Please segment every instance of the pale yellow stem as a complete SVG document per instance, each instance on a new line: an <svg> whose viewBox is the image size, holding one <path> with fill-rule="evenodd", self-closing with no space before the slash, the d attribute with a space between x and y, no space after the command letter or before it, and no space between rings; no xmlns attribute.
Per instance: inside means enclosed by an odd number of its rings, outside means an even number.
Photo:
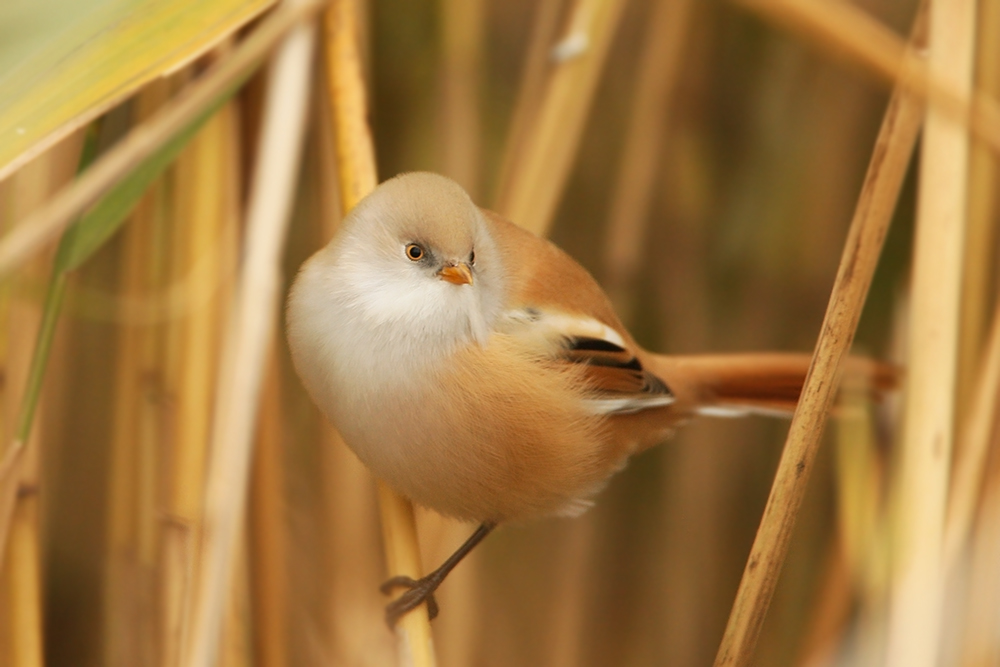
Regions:
<svg viewBox="0 0 1000 667"><path fill-rule="evenodd" d="M578 0L571 15L569 24L560 41L550 53L556 65L549 78L542 104L524 142L524 153L511 168L509 184L502 189L507 194L498 204L498 211L521 226L543 236L550 227L572 166L603 67L625 3L621 0Z"/></svg>
<svg viewBox="0 0 1000 667"><path fill-rule="evenodd" d="M218 654L219 635L243 523L256 413L259 403L264 366L273 337L279 309L280 260L290 216L306 114L314 36L312 25L300 25L289 33L271 60L260 142L248 205L240 274L223 340L211 434L204 515L204 539L200 550L195 601L192 610L190 639L184 649L184 664L190 667L212 667Z"/></svg>
<svg viewBox="0 0 1000 667"><path fill-rule="evenodd" d="M891 667L915 667L937 665L943 615L943 562L944 524L953 444L964 237L966 216L969 140L965 128L933 107L928 112L922 143L908 347L907 376L902 449L895 508L896 539L894 543L887 663ZM971 91L976 4L974 0L936 0L931 3L929 30L929 71L965 96Z"/></svg>

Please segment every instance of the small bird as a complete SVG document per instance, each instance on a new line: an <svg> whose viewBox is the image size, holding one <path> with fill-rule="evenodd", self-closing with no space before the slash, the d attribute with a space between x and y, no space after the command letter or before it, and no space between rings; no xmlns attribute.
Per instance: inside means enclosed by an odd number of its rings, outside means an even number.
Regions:
<svg viewBox="0 0 1000 667"><path fill-rule="evenodd" d="M287 335L295 367L312 399L372 473L415 502L450 517L481 523L480 528L439 568L419 581L399 576L383 584L384 593L398 586L410 589L386 608L389 623L426 600L432 618L438 613L432 595L450 570L498 524L548 516L575 516L585 511L611 475L622 469L630 456L664 439L681 423L697 414L724 415L754 412L786 414L793 410L810 363L809 355L770 353L676 356L657 355L640 348L620 322L607 296L584 268L550 242L476 205L458 184L438 174L409 172L382 183L349 213L333 240L304 263L290 291L287 306ZM890 372L873 362L854 361L881 385Z"/></svg>

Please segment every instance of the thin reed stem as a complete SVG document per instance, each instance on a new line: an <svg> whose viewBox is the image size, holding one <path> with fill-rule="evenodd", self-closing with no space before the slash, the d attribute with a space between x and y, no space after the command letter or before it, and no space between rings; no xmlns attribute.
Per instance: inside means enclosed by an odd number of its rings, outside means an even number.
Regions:
<svg viewBox="0 0 1000 667"><path fill-rule="evenodd" d="M511 182L502 190L508 194L497 204L499 212L534 233L544 235L550 226L569 175L603 67L624 6L624 0L577 0L564 35L551 53L557 64L548 81L543 102L523 144L525 153L516 160L516 164L509 173Z"/></svg>
<svg viewBox="0 0 1000 667"><path fill-rule="evenodd" d="M251 584L253 595L253 643L256 657L255 664L261 667L283 667L287 664L286 655L288 604L287 579L287 541L284 529L284 498L283 429L282 390L276 349L273 348L269 359L262 403L256 454L252 470L251 511Z"/></svg>
<svg viewBox="0 0 1000 667"><path fill-rule="evenodd" d="M550 52L556 36L560 17L566 0L540 0L536 3L535 14L530 41L521 77L521 81L502 155L493 200L492 209L502 210L510 196L509 189L513 181L513 175L527 151L525 144L542 102L546 74L551 68Z"/></svg>
<svg viewBox="0 0 1000 667"><path fill-rule="evenodd" d="M890 667L915 667L938 664L944 603L944 568L942 547L954 437L963 250L965 240L969 138L965 128L934 106L928 112L922 143L908 341L906 400L902 429L903 436L894 507L895 536L886 664ZM971 90L975 34L975 0L931 2L929 25L929 71L966 97Z"/></svg>
<svg viewBox="0 0 1000 667"><path fill-rule="evenodd" d="M997 181L1000 171L997 167L997 155L987 147L977 143L972 146L969 170L968 226L966 235L964 272L962 294L962 317L959 361L958 418L963 420L977 378L995 292L998 227L996 216L998 210ZM1000 0L980 0L979 33L976 46L976 86L981 93L995 99L1000 98Z"/></svg>
<svg viewBox="0 0 1000 667"><path fill-rule="evenodd" d="M289 220L306 116L314 36L312 25L300 25L290 32L271 60L259 150L248 207L243 262L224 338L213 421L204 515L205 537L200 554L195 603L191 619L190 644L185 647L185 666L198 667L213 666L218 652L219 636L245 509L255 421L265 364L279 310L280 260ZM299 2L289 2L292 11L299 6Z"/></svg>
<svg viewBox="0 0 1000 667"><path fill-rule="evenodd" d="M948 502L944 541L944 567L946 572L951 571L960 561L960 557L971 530L977 506L980 500L990 447L996 428L997 413L1000 408L1000 308L994 311L994 317L984 353L978 365L979 372L964 419L961 424L956 445L957 450L952 473Z"/></svg>
<svg viewBox="0 0 1000 667"><path fill-rule="evenodd" d="M749 665L783 565L828 414L838 388L844 359L849 351L914 146L923 115L923 105L898 89L894 94L887 109L847 238L821 331L764 512L716 658L715 665ZM920 34L918 18L915 36Z"/></svg>
<svg viewBox="0 0 1000 667"><path fill-rule="evenodd" d="M41 397L42 387L59 318L66 291L67 277L62 267L55 265L52 269L36 339L30 358L24 388L16 414L11 442L1 449L0 468L0 568L3 563L9 531L26 458L23 454L27 445ZM80 156L77 171L80 172L89 167L95 157L97 145L95 136L92 132ZM48 165L44 161L41 166Z"/></svg>
<svg viewBox="0 0 1000 667"><path fill-rule="evenodd" d="M901 38L857 7L840 0L825 0L819 3L808 0L734 0L761 13L794 32L804 33L810 44L817 44L854 60L885 81L899 85L912 94L927 101L928 106L953 121L964 125L994 153L1000 151L1000 105L997 100L982 92L957 85L942 72L928 69L924 57L917 52L907 51ZM975 38L970 36L970 46Z"/></svg>
<svg viewBox="0 0 1000 667"><path fill-rule="evenodd" d="M173 441L163 476L162 514L166 519L159 522L159 566L158 617L161 641L160 659L165 667L180 665L193 602L196 559L201 538L209 439L213 414L213 390L217 381L217 364L225 321L225 305L231 301L239 239L237 230L239 157L235 142L237 118L235 106L228 103L207 122L179 159L174 182L174 277L184 287L185 317L175 319L170 332L172 376L170 382L174 408ZM202 296L204 300L193 299L194 294Z"/></svg>
<svg viewBox="0 0 1000 667"><path fill-rule="evenodd" d="M631 321L631 296L634 291L634 282L640 268L641 255L650 205L665 133L685 47L685 37L690 29L690 16L694 3L689 0L659 0L654 6L645 35L644 48L622 160L615 187L608 231L605 264L607 277L605 285L623 322Z"/></svg>
<svg viewBox="0 0 1000 667"><path fill-rule="evenodd" d="M158 481L148 465L162 452L163 421L157 407L163 405L163 327L129 326L122 331L115 349L113 384L115 398L109 447L110 463L108 502L107 556L104 593L104 658L110 666L117 667L149 661L155 656L153 628L150 624L154 558L151 552L156 516L146 499L156 492ZM169 221L163 214L168 208L166 190L162 179L150 188L138 204L123 235L124 260L119 270L121 292L136 300L161 288L167 281L165 270L166 244L157 243ZM142 92L135 105L140 119L155 111L168 99L169 85L160 81Z"/></svg>
<svg viewBox="0 0 1000 667"><path fill-rule="evenodd" d="M442 130L442 173L454 179L477 201L479 192L481 129L479 102L480 63L482 59L485 4L483 0L442 0L443 43L440 126Z"/></svg>

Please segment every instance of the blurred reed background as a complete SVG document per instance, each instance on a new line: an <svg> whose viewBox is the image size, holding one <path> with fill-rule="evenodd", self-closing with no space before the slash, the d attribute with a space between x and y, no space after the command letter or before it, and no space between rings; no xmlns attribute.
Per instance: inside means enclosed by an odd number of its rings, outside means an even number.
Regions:
<svg viewBox="0 0 1000 667"><path fill-rule="evenodd" d="M457 179L481 203L549 236L595 274L643 346L676 353L771 349L812 350L892 86L843 53L816 49L782 1L734 3L685 0L366 0L357 11L379 180L410 170L435 170ZM0 665L180 665L195 629L197 576L213 531L205 529L206 483L229 310L239 293L248 204L263 185L254 175L269 91L280 85L261 68L208 119L112 235L79 267L64 273L47 243L0 281L1 487L17 491L9 523L0 511L5 548L0 577ZM432 626L438 665L707 665L715 658L784 442L788 422L756 418L696 421L617 475L584 518L502 527L451 575L438 594L442 612ZM988 665L1000 663L1000 471L996 445L1000 328L995 322L997 230L995 154L977 145L959 173L959 207L968 212L961 304L951 301L959 331L955 461L947 527L935 531L945 584L940 593L910 600L934 619L929 626L905 625L896 601L909 560L901 527L907 518L900 396L875 409L846 396L825 437L753 662L762 665L908 664L892 642L932 641L926 664ZM378 585L386 575L375 484L312 405L295 377L279 325L264 366L246 513L225 606L219 665L388 665L396 662L395 636L384 626ZM269 1L200 2L15 0L0 7L0 84L0 229L6 234L75 178L88 126L99 158L238 51L275 13ZM341 215L329 35L322 36L315 59L307 123L281 278L282 296L300 263L331 236ZM856 340L855 351L905 364L916 202L939 184L917 185L917 153L905 183ZM61 274L69 277L30 440L20 449L18 422L46 293ZM1000 1L978 2L975 85L994 97L1000 87ZM418 509L422 562L433 568L473 530ZM901 36L909 35L917 0L861 0L852 5ZM932 9L932 24L952 9Z"/></svg>

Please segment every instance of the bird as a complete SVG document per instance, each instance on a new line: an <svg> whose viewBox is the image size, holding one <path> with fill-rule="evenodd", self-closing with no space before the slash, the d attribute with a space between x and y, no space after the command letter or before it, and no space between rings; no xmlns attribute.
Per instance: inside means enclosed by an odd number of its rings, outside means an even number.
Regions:
<svg viewBox="0 0 1000 667"><path fill-rule="evenodd" d="M479 527L443 565L421 579L395 577L382 584L386 594L399 587L408 589L385 609L388 625L426 601L431 619L438 614L433 594L451 569L499 524L584 513L611 476L622 469L630 457L668 438L676 428L697 415L790 414L794 409L811 360L808 354L768 352L686 355L659 355L640 347L619 320L608 297L591 274L556 245L475 204L461 186L445 176L411 171L382 182L349 212L332 240L303 263L288 294L285 329L294 366L309 396L371 472L412 502L453 518L478 523ZM892 370L877 362L854 358L852 366L879 387L892 383Z"/></svg>

